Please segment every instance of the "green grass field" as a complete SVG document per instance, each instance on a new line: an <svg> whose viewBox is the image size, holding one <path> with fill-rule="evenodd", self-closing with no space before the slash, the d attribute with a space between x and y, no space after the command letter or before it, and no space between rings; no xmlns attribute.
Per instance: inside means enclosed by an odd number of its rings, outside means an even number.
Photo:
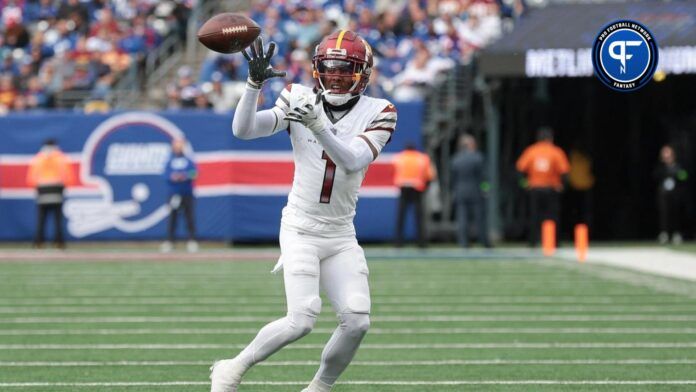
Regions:
<svg viewBox="0 0 696 392"><path fill-rule="evenodd" d="M687 283L588 265L575 265L565 261L394 259L370 259L373 302L372 328L356 358L334 390L338 392L361 391L624 391L683 391L696 389L696 289ZM0 262L0 391L208 391L208 368L215 359L233 357L263 324L285 314L282 278L269 274L273 261L82 262L76 261ZM321 349L335 325L335 316L326 305L314 332L250 371L240 391L300 391L314 375Z"/></svg>

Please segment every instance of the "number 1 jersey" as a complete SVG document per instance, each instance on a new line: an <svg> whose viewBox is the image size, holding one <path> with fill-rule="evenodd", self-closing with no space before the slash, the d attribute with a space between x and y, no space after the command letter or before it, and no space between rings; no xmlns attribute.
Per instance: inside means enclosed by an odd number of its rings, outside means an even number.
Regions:
<svg viewBox="0 0 696 392"><path fill-rule="evenodd" d="M287 206L283 211L282 224L297 230L327 236L354 235L353 218L355 214L358 192L367 171L367 167L359 171L349 172L336 165L310 130L299 123L282 120L301 96L315 95L312 89L298 84L286 86L277 100L273 109L278 120L275 131L287 128L292 142L294 163L294 179ZM347 145L356 137L362 139L371 152L374 160L391 137L396 125L397 114L396 109L389 101L365 96L361 96L356 104L337 121L332 123L324 111L322 113L332 132Z"/></svg>

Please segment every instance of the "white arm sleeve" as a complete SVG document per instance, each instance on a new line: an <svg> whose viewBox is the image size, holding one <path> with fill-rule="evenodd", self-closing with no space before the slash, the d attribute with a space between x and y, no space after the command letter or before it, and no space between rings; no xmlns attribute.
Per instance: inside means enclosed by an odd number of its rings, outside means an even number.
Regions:
<svg viewBox="0 0 696 392"><path fill-rule="evenodd" d="M353 172L361 170L368 166L373 160L375 156L367 141L360 136L354 138L348 143L344 142L331 132L330 128L326 128L320 132L314 134L317 139L322 145L326 152L336 165L349 172Z"/></svg>
<svg viewBox="0 0 696 392"><path fill-rule="evenodd" d="M234 135L239 138L246 140L269 136L280 130L288 127L287 121L282 120L284 117L284 112L277 106L269 110L256 111L260 90L247 87L240 100L235 111L232 123L232 130Z"/></svg>
<svg viewBox="0 0 696 392"><path fill-rule="evenodd" d="M375 160L383 148L390 140L396 126L397 116L396 108L392 104L388 104L373 120L368 126L363 133L358 135L348 143L342 141L327 127L319 133L315 133L315 136L320 142L331 159L340 167L349 172L358 171L367 167L371 162Z"/></svg>

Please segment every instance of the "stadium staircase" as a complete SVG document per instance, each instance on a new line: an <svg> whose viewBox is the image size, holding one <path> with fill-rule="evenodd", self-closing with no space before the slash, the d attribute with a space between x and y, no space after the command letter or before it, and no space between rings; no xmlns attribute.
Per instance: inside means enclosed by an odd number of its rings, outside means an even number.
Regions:
<svg viewBox="0 0 696 392"><path fill-rule="evenodd" d="M460 134L470 131L474 124L473 114L474 80L474 71L471 65L459 65L445 74L431 90L426 98L423 128L424 146L425 152L429 154L437 168L438 176L438 181L432 185L427 196L427 207L426 222L428 235L431 239L444 240L451 240L455 238L456 225L452 208L452 196L450 190L450 172L449 161L456 148L457 139Z"/></svg>

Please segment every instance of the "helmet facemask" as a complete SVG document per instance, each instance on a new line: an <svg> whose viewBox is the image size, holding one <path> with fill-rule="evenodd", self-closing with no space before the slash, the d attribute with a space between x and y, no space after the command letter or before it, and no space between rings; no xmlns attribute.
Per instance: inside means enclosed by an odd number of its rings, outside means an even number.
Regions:
<svg viewBox="0 0 696 392"><path fill-rule="evenodd" d="M347 60L339 59L323 59L316 60L314 65L315 71L315 75L324 98L329 104L336 106L342 105L362 92L362 81L365 71L365 64Z"/></svg>

